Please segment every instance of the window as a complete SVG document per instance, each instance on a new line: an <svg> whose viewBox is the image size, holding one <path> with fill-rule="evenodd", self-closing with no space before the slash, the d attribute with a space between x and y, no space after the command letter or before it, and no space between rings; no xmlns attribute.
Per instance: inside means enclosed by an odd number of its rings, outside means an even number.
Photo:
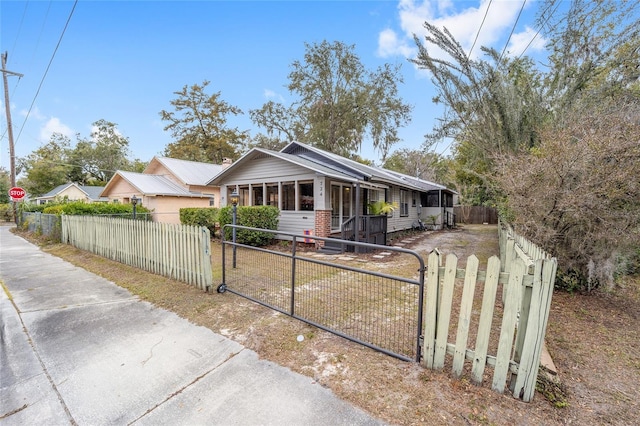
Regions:
<svg viewBox="0 0 640 426"><path fill-rule="evenodd" d="M295 185L292 183L282 184L282 210L296 210L295 199Z"/></svg>
<svg viewBox="0 0 640 426"><path fill-rule="evenodd" d="M252 189L253 193L252 196L253 206L262 206L263 204L263 187L261 186L253 186Z"/></svg>
<svg viewBox="0 0 640 426"><path fill-rule="evenodd" d="M249 200L249 188L247 187L241 187L239 190L239 202L238 204L242 206L248 206L250 205Z"/></svg>
<svg viewBox="0 0 640 426"><path fill-rule="evenodd" d="M209 205L210 207L214 207L215 205L215 198L212 194L209 199Z"/></svg>
<svg viewBox="0 0 640 426"><path fill-rule="evenodd" d="M431 191L427 194L426 207L439 207L439 195L437 191Z"/></svg>
<svg viewBox="0 0 640 426"><path fill-rule="evenodd" d="M408 208L408 191L406 190L400 190L400 216L408 216L409 213Z"/></svg>
<svg viewBox="0 0 640 426"><path fill-rule="evenodd" d="M300 206L300 210L309 211L314 211L314 195L313 182L309 183L299 183Z"/></svg>
<svg viewBox="0 0 640 426"><path fill-rule="evenodd" d="M453 195L447 193L446 196L446 201L445 206L448 207L453 207Z"/></svg>
<svg viewBox="0 0 640 426"><path fill-rule="evenodd" d="M416 205L416 191L412 191L412 207L415 207Z"/></svg>
<svg viewBox="0 0 640 426"><path fill-rule="evenodd" d="M276 184L269 184L271 185L267 185L266 204L267 205L271 206L278 207L278 185Z"/></svg>

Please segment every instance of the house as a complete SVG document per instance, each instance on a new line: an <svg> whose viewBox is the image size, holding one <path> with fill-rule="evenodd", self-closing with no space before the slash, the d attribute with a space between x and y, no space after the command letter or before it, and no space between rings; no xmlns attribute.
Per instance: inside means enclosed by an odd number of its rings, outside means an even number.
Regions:
<svg viewBox="0 0 640 426"><path fill-rule="evenodd" d="M74 183L67 183L58 186L42 196L34 198L37 204L45 204L61 200L72 201L99 202L107 202L109 199L99 196L104 188L105 187L97 186L85 186Z"/></svg>
<svg viewBox="0 0 640 426"><path fill-rule="evenodd" d="M297 142L292 142L279 152L258 148L254 148L210 180L208 184L220 186L222 205L226 205L232 192L237 191L239 195L239 205L273 205L280 209L279 231L300 234L311 234L324 237L343 235L346 228L355 229L354 223L367 223L370 218L369 204L378 201L396 202L399 208L385 219L384 231L385 235L382 242L375 238L367 241L385 243L386 234L413 228L428 218L432 219L436 228L454 225L453 202L455 192L441 185L380 168L368 166L346 158ZM360 224L360 232L367 232Z"/></svg>
<svg viewBox="0 0 640 426"><path fill-rule="evenodd" d="M130 203L134 196L140 200L138 205L142 205L152 211L152 219L158 222L180 224L179 212L180 208L193 207L220 207L220 188L207 185L208 181L224 169L225 165L220 165L155 156L142 173L117 171L104 188L102 195L112 202Z"/></svg>

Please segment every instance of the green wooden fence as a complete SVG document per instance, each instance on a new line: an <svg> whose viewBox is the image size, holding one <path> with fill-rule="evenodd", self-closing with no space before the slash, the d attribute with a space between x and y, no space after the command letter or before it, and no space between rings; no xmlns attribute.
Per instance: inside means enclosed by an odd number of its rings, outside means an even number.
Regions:
<svg viewBox="0 0 640 426"><path fill-rule="evenodd" d="M469 368L472 381L477 384L482 384L486 365L493 366L492 389L501 393L508 387L514 397L529 402L534 396L544 337L546 330L556 269L556 258L540 259L533 262L533 268L530 272L522 259L514 258L508 268L511 272L501 272L501 262L497 256L490 257L486 271L478 271L478 259L474 256L469 256L465 269L458 268L458 258L450 253L446 258L446 264L442 266L440 255L436 249L429 255L425 288L425 299L423 363L429 368L439 370L444 368L447 354L452 356L451 365L453 377L462 376L466 360L470 362ZM502 303L495 299L501 286L505 295ZM453 300L461 301L458 306Z"/></svg>
<svg viewBox="0 0 640 426"><path fill-rule="evenodd" d="M210 290L212 283L211 251L210 246L210 233L207 228L187 225L167 224L127 219L90 216L70 216L62 215L62 242L107 258L147 271L191 284L205 291Z"/></svg>

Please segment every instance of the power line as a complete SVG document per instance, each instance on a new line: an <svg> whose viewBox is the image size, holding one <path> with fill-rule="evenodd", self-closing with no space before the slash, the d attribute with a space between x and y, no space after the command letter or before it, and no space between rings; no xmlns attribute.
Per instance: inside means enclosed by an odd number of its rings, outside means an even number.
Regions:
<svg viewBox="0 0 640 426"><path fill-rule="evenodd" d="M26 115L16 139L16 144L19 139L28 118L38 96L42 86L57 52L75 9L75 8L79 0L75 0L74 3L59 39L43 76L41 80L36 93Z"/></svg>
<svg viewBox="0 0 640 426"><path fill-rule="evenodd" d="M498 63L501 60L508 46L508 45L518 23L524 8L526 4L527 0L524 0L521 8L515 21L511 31L500 56Z"/></svg>
<svg viewBox="0 0 640 426"><path fill-rule="evenodd" d="M483 27L487 17L490 8L493 0L490 0L488 4L484 15L479 28L477 32L473 43L469 51L467 56L467 60L469 60L479 37L480 32ZM439 155L443 155L445 151L446 151L450 148L454 141L452 140ZM458 78L461 78L462 72L461 70ZM445 116L447 113L445 105Z"/></svg>
<svg viewBox="0 0 640 426"><path fill-rule="evenodd" d="M520 59L531 45L540 33L543 28L555 13L559 7L561 3L561 1L556 1L555 3L556 7L554 9L540 25L536 33L533 37L529 42L525 48L518 57L518 59ZM554 3L550 3L548 7L542 12L541 17L545 14Z"/></svg>
<svg viewBox="0 0 640 426"><path fill-rule="evenodd" d="M488 14L490 8L492 3L492 0L490 0L487 6L483 19L479 28L476 34L476 36L473 43L468 55L467 59L469 59L474 48L479 37L480 32L484 24Z"/></svg>

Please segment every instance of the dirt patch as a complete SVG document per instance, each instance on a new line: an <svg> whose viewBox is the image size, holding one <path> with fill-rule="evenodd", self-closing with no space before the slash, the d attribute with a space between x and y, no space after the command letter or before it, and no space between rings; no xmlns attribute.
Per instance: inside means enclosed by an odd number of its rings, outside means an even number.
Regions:
<svg viewBox="0 0 640 426"><path fill-rule="evenodd" d="M540 391L530 404L493 392L488 386L476 387L466 379L454 380L446 373L427 370L417 364L400 361L312 327L232 294L206 294L191 286L151 274L62 245L47 245L44 250L109 279L156 305L174 312L180 316L239 342L266 358L312 378L320 385L330 388L336 395L393 424L512 425L611 424L620 425L637 424L640 396L640 279L627 279L613 293L588 295L555 293L550 314L547 344L558 370L562 385L545 384L540 390L566 394L566 400L548 401ZM408 247L425 254L437 247L442 254L454 253L464 261L471 253L479 257L481 268L485 268L487 258L498 253L497 227L488 225L468 225L453 231L427 232ZM391 257L381 263L382 267L399 267L400 258Z"/></svg>

